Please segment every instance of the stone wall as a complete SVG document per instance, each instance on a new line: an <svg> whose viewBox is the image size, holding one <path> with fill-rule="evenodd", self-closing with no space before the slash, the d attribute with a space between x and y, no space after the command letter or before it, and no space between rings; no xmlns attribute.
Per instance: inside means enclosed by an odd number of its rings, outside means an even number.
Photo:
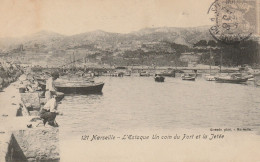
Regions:
<svg viewBox="0 0 260 162"><path fill-rule="evenodd" d="M12 133L9 143L6 156L5 159L6 162L21 162L26 161L24 162L28 161L19 145L13 134Z"/></svg>
<svg viewBox="0 0 260 162"><path fill-rule="evenodd" d="M10 144L9 145L8 152L6 157L6 161L8 161L12 159L11 161L15 161L16 159L20 159L20 161L60 161L59 146L59 129L57 128L44 128L40 129L34 129L30 130L30 129L15 131L13 132Z"/></svg>
<svg viewBox="0 0 260 162"><path fill-rule="evenodd" d="M23 103L27 108L30 111L36 110L39 111L41 106L40 107L40 102L39 93L35 93L37 92L33 93L21 93L21 99Z"/></svg>

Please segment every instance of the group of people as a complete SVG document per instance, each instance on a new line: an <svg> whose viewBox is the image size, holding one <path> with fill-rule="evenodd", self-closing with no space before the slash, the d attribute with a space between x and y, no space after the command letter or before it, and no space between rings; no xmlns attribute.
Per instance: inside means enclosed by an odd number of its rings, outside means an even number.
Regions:
<svg viewBox="0 0 260 162"><path fill-rule="evenodd" d="M57 91L54 85L54 81L58 78L59 78L59 74L57 72L53 72L55 73L52 73L50 78L46 81L46 88L45 95L46 103L42 109L41 109L40 113L40 117L41 119L42 117L44 126L45 126L47 122L49 126L58 127L58 125L55 120L57 114L59 114L61 115L62 113L58 111L57 106L58 108L57 97Z"/></svg>
<svg viewBox="0 0 260 162"><path fill-rule="evenodd" d="M19 66L17 66L14 64L7 62L0 58L0 91L4 88L6 87L11 83L15 81L22 73L22 71Z"/></svg>
<svg viewBox="0 0 260 162"><path fill-rule="evenodd" d="M58 105L57 100L57 91L54 85L54 81L58 78L59 78L59 73L57 72L53 72L50 77L46 82L46 89L45 93L46 103L40 112L40 118L44 120L43 121L44 127L48 122L48 125L52 126L57 127L58 125L55 120L57 114L63 115L62 114L62 113L57 110ZM9 84L17 79L24 72L26 73L24 69L22 70L14 64L7 62L0 58L0 91ZM25 79L22 84L24 84L27 89L28 87L30 92L34 92L34 87L38 88L38 82L33 80L27 79L28 76L26 76ZM31 71L29 70L29 75ZM27 82L28 80L28 84L26 84Z"/></svg>

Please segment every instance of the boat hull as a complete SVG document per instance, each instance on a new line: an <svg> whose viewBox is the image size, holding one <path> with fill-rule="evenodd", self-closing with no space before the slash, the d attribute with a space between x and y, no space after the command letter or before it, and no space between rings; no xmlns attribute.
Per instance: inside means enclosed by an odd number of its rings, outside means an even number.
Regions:
<svg viewBox="0 0 260 162"><path fill-rule="evenodd" d="M162 73L159 75L166 77L175 77L175 73Z"/></svg>
<svg viewBox="0 0 260 162"><path fill-rule="evenodd" d="M189 81L195 81L195 77L182 77L182 80Z"/></svg>
<svg viewBox="0 0 260 162"><path fill-rule="evenodd" d="M208 75L210 76L206 76L205 79L208 81L215 81L215 76Z"/></svg>
<svg viewBox="0 0 260 162"><path fill-rule="evenodd" d="M164 82L165 78L163 77L155 77L155 81L158 82Z"/></svg>
<svg viewBox="0 0 260 162"><path fill-rule="evenodd" d="M60 86L62 85L56 86L56 87L59 92L63 92L65 94L89 94L102 93L102 88L103 90L104 83L97 83L92 85L86 86L75 86L71 87L67 86Z"/></svg>
<svg viewBox="0 0 260 162"><path fill-rule="evenodd" d="M215 77L216 82L223 83L237 83L235 84L243 83L247 82L248 78L236 79L222 79L224 78Z"/></svg>
<svg viewBox="0 0 260 162"><path fill-rule="evenodd" d="M151 75L149 74L139 74L140 77L149 77Z"/></svg>
<svg viewBox="0 0 260 162"><path fill-rule="evenodd" d="M187 73L185 74L184 74L181 76L182 80L187 81L195 81L197 75L195 74L191 74Z"/></svg>

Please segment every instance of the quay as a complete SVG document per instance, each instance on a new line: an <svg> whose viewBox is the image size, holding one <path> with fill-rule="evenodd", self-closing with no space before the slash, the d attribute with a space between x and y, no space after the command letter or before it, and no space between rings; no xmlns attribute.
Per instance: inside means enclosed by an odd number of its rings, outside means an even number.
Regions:
<svg viewBox="0 0 260 162"><path fill-rule="evenodd" d="M42 160L49 161L60 161L59 150L59 128L54 127L52 128L45 127L42 125L40 120L37 120L37 114L35 112L31 113L23 109L27 109L21 106L21 99L25 99L21 93L19 93L18 85L18 81L8 86L0 95L0 154L0 161L38 161ZM34 108L38 108L33 106L38 104L32 101L36 98L34 93L28 93L28 98L32 97L33 99L29 101Z"/></svg>
<svg viewBox="0 0 260 162"><path fill-rule="evenodd" d="M207 65L200 65L188 67L182 67L166 66L162 67L156 66L129 66L111 67L105 66L99 65L101 66L91 67L84 67L80 66L72 68L62 67L63 68L57 67L35 67L35 69L39 68L37 69L44 71L58 71L62 74L66 75L67 74L74 74L79 76L86 75L93 77L94 76L109 76L113 77L132 76L139 76L142 74L140 73L145 73L150 74L146 76L152 76L157 73L160 73L173 71L179 76L181 76L177 74L184 73L191 73L195 71L198 75L202 76L207 74L226 73L239 73L242 68L243 70L243 67L228 67L222 66L221 68L218 66L211 66L211 68ZM258 73L260 73L260 69L259 67L252 68Z"/></svg>
<svg viewBox="0 0 260 162"><path fill-rule="evenodd" d="M5 161L9 162L18 161L60 161L59 138L59 127L45 127L42 121L39 117L39 112L42 107L45 103L45 99L41 97L43 92L41 91L36 91L37 86L34 86L34 82L31 82L29 78L31 71L26 75L21 72L10 79L3 77L1 87L0 98L0 161ZM23 86L28 86L28 91L26 92L20 91L25 87Z"/></svg>

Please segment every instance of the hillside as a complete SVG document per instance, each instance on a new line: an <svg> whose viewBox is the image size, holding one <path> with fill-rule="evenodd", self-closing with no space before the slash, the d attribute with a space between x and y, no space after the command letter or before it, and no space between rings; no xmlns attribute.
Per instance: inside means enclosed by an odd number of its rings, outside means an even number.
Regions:
<svg viewBox="0 0 260 162"><path fill-rule="evenodd" d="M125 34L105 32L100 30L67 36L52 32L46 31L42 31L28 36L17 38L0 38L0 54L8 57L20 63L28 63L44 65L52 65L59 66L68 64L75 59L76 60L81 60L81 62L89 62L101 64L120 65L140 64L151 65L183 65L179 58L182 53L197 51L193 47L193 45L201 40L212 40L212 38L208 31L209 26L203 26L201 27L181 28L171 27L151 28L147 28ZM208 59L208 50L203 51L199 51L199 53L205 53L205 58ZM236 58L230 55L231 59Z"/></svg>
<svg viewBox="0 0 260 162"><path fill-rule="evenodd" d="M35 44L40 44L38 45L51 50L55 50L71 48L84 47L84 45L89 45L91 44L104 46L105 47L114 48L118 46L124 46L124 44L138 44L150 42L168 41L171 42L184 45L191 46L198 41L202 39L211 39L211 37L207 31L208 27L181 28L180 28L166 27L160 28L148 28L142 29L138 31L129 33L127 34L111 33L99 30L70 36L65 36L54 32L42 31L29 36L17 38L0 38L0 49L10 50L22 44L24 45L24 49L34 47Z"/></svg>

